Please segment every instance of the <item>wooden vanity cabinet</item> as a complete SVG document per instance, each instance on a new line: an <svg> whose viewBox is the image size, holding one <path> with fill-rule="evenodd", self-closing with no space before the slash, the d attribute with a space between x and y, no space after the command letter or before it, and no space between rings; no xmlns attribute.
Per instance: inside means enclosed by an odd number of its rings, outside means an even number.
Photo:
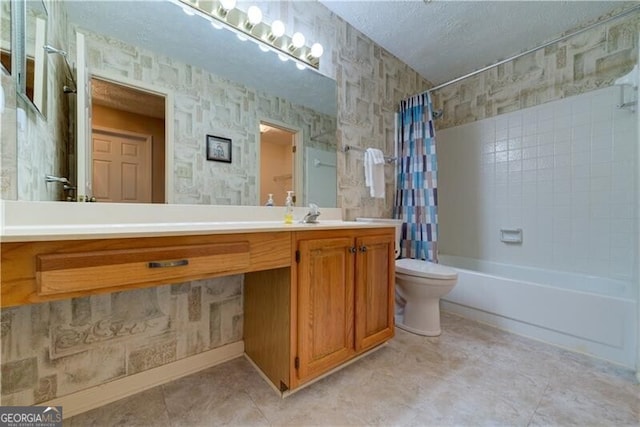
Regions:
<svg viewBox="0 0 640 427"><path fill-rule="evenodd" d="M0 300L2 308L135 289L184 281L244 273L244 336L245 354L282 393L296 389L381 344L393 336L394 280L394 251L395 229L389 228L355 228L324 230L285 231L153 237L7 242L1 242Z"/></svg>
<svg viewBox="0 0 640 427"><path fill-rule="evenodd" d="M379 229L318 232L297 233L296 239L297 299L296 343L297 355L294 361L296 372L294 384L300 385L334 368L352 358L390 339L394 333L394 233Z"/></svg>
<svg viewBox="0 0 640 427"><path fill-rule="evenodd" d="M284 395L335 369L385 342L394 336L394 281L395 269L394 256L395 230L391 228L376 228L292 232L292 263L290 268L250 273L245 276L244 291L244 333L245 353L271 383Z"/></svg>

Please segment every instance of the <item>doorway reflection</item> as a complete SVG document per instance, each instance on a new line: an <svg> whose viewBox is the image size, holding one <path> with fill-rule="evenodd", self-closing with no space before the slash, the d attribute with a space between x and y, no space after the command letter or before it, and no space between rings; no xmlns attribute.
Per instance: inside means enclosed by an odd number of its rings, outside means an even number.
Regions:
<svg viewBox="0 0 640 427"><path fill-rule="evenodd" d="M94 77L91 81L92 105L91 125L92 129L92 176L94 195L98 201L145 203L165 203L165 97Z"/></svg>
<svg viewBox="0 0 640 427"><path fill-rule="evenodd" d="M295 182L295 158L296 146L295 141L296 132L269 124L261 121L260 126L260 203L264 206L269 198L269 194L273 194L274 206L284 206L287 191L291 190L296 191Z"/></svg>

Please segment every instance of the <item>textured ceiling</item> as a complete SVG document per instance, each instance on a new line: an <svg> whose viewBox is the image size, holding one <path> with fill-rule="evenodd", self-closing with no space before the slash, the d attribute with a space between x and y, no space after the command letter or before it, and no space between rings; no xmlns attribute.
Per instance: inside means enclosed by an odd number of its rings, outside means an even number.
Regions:
<svg viewBox="0 0 640 427"><path fill-rule="evenodd" d="M600 1L446 1L442 0L424 1L420 0L366 1L319 0L327 7L436 85L466 74L559 37L562 33L583 25L613 10L638 4L638 2Z"/></svg>

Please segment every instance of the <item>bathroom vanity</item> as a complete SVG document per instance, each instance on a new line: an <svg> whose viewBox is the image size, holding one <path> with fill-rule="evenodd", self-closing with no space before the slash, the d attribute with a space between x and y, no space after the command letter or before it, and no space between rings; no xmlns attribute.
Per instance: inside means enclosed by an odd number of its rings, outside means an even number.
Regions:
<svg viewBox="0 0 640 427"><path fill-rule="evenodd" d="M78 216L92 218L100 207L87 204L59 204L61 209L73 209L76 218L72 226L56 222L56 218L64 218L65 212L53 213L50 224L30 224L30 214L18 215L24 204L3 202L4 220L2 233L1 306L6 307L93 295L234 274L244 273L244 349L247 356L278 391L287 394L377 347L393 336L394 228L380 224L347 222L330 218L317 224L283 224L281 220L251 221L227 207L227 214L241 221L209 220L188 217L194 212L178 215L183 221L165 220L180 212L176 206L149 206L144 208L161 213L164 222L127 217L129 223L118 222L118 206L102 213L113 220L107 223L93 218L92 223L78 224ZM193 210L207 213L206 208L194 206Z"/></svg>

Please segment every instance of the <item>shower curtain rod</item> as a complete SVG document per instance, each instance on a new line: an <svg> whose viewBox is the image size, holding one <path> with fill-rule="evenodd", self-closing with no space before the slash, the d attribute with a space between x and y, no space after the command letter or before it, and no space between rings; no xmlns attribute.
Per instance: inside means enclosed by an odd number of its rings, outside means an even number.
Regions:
<svg viewBox="0 0 640 427"><path fill-rule="evenodd" d="M640 5L637 5L623 12L592 24L588 26L550 41L543 44L500 61L456 78L426 90L422 93L428 93L445 87L495 67L514 60L559 42L580 34L596 27L627 15L633 12L640 10Z"/></svg>

